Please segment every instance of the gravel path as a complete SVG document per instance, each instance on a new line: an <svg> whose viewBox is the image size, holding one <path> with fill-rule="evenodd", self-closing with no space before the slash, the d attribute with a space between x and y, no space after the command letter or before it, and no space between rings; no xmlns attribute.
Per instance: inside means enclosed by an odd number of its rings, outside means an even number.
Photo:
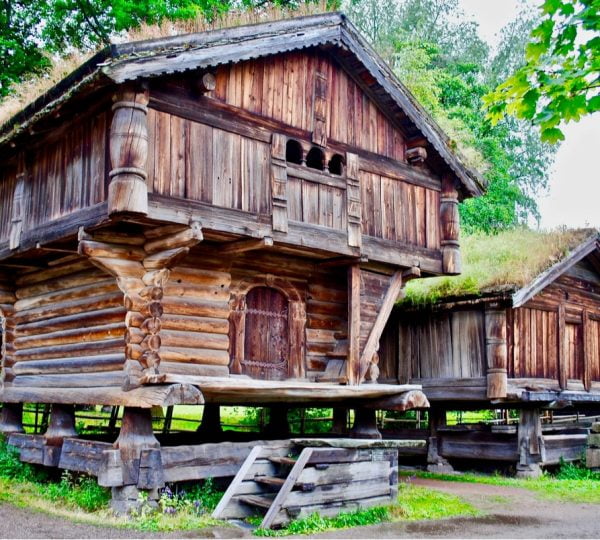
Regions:
<svg viewBox="0 0 600 540"><path fill-rule="evenodd" d="M432 480L414 478L409 481L415 484L457 495L485 512L485 516L472 518L457 518L441 520L404 523L390 523L324 533L311 537L326 538L377 539L388 538L600 538L600 505L558 502L538 500L534 493L521 489L508 487ZM145 533L138 531L95 526L73 522L39 512L26 510L7 504L0 504L0 538L217 538L230 538L249 537L250 533L237 528L213 528L195 531L183 531L172 533Z"/></svg>

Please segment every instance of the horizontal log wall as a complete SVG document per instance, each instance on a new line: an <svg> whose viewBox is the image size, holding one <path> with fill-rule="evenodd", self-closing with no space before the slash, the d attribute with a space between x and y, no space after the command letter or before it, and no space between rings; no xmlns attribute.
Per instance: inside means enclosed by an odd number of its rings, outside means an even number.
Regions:
<svg viewBox="0 0 600 540"><path fill-rule="evenodd" d="M229 372L229 336L229 301L231 277L228 266L210 256L199 257L192 254L172 270L161 300L164 312L161 318L161 345L160 349L161 363L160 372L191 375L217 375L226 376Z"/></svg>
<svg viewBox="0 0 600 540"><path fill-rule="evenodd" d="M13 376L11 383L16 386L59 387L120 385L123 379L125 315L123 304L123 294L119 289L114 278L105 274L86 260L69 256L62 262L43 270L27 272L16 279L16 299L13 318L15 330L13 365L7 366Z"/></svg>
<svg viewBox="0 0 600 540"><path fill-rule="evenodd" d="M271 147L266 143L163 112L150 109L148 113L148 126L150 142L148 164L148 186L150 191L162 195L201 201L222 207L233 208L255 213L270 214L271 196L269 173Z"/></svg>

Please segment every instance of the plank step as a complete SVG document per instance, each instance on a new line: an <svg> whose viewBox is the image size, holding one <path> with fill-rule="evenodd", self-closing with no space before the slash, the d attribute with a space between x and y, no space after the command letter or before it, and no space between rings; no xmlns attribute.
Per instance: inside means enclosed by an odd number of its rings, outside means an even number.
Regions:
<svg viewBox="0 0 600 540"><path fill-rule="evenodd" d="M261 508L269 509L272 505L274 498L274 494L272 497L267 495L261 495L263 496L255 495L246 495L244 496L240 496L238 500L243 503L249 505Z"/></svg>
<svg viewBox="0 0 600 540"><path fill-rule="evenodd" d="M254 481L263 484L273 486L280 488L285 482L285 478L281 478L272 476L263 475L259 475L254 477Z"/></svg>
<svg viewBox="0 0 600 540"><path fill-rule="evenodd" d="M295 465L297 459L284 456L271 456L267 458L271 462L277 464L291 466Z"/></svg>

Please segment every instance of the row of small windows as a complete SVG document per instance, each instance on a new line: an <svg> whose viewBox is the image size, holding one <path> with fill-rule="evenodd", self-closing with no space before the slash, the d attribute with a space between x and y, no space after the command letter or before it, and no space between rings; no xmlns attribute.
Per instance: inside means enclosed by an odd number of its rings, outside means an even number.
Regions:
<svg viewBox="0 0 600 540"><path fill-rule="evenodd" d="M322 171L327 169L330 174L338 175L342 175L343 171L344 159L342 155L338 154L333 155L327 164L324 152L319 147L312 147L306 155L305 162L306 166L310 168ZM286 162L302 165L304 161L304 151L302 146L297 140L289 139L286 145Z"/></svg>

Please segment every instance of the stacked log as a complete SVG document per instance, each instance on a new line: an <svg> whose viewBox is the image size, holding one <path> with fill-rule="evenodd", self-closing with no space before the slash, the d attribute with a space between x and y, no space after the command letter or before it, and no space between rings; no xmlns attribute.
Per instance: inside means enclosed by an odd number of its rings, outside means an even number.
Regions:
<svg viewBox="0 0 600 540"><path fill-rule="evenodd" d="M13 316L7 319L7 336L12 337L11 351L6 351L4 376L16 386L48 387L111 386L121 383L124 358L123 350L124 312L121 303L122 295L113 278L107 276L83 258L71 256L45 269L27 273L16 279L16 299Z"/></svg>
<svg viewBox="0 0 600 540"><path fill-rule="evenodd" d="M600 471L600 423L594 423L591 428L591 432L588 437L588 446L586 452L586 466L591 469Z"/></svg>

